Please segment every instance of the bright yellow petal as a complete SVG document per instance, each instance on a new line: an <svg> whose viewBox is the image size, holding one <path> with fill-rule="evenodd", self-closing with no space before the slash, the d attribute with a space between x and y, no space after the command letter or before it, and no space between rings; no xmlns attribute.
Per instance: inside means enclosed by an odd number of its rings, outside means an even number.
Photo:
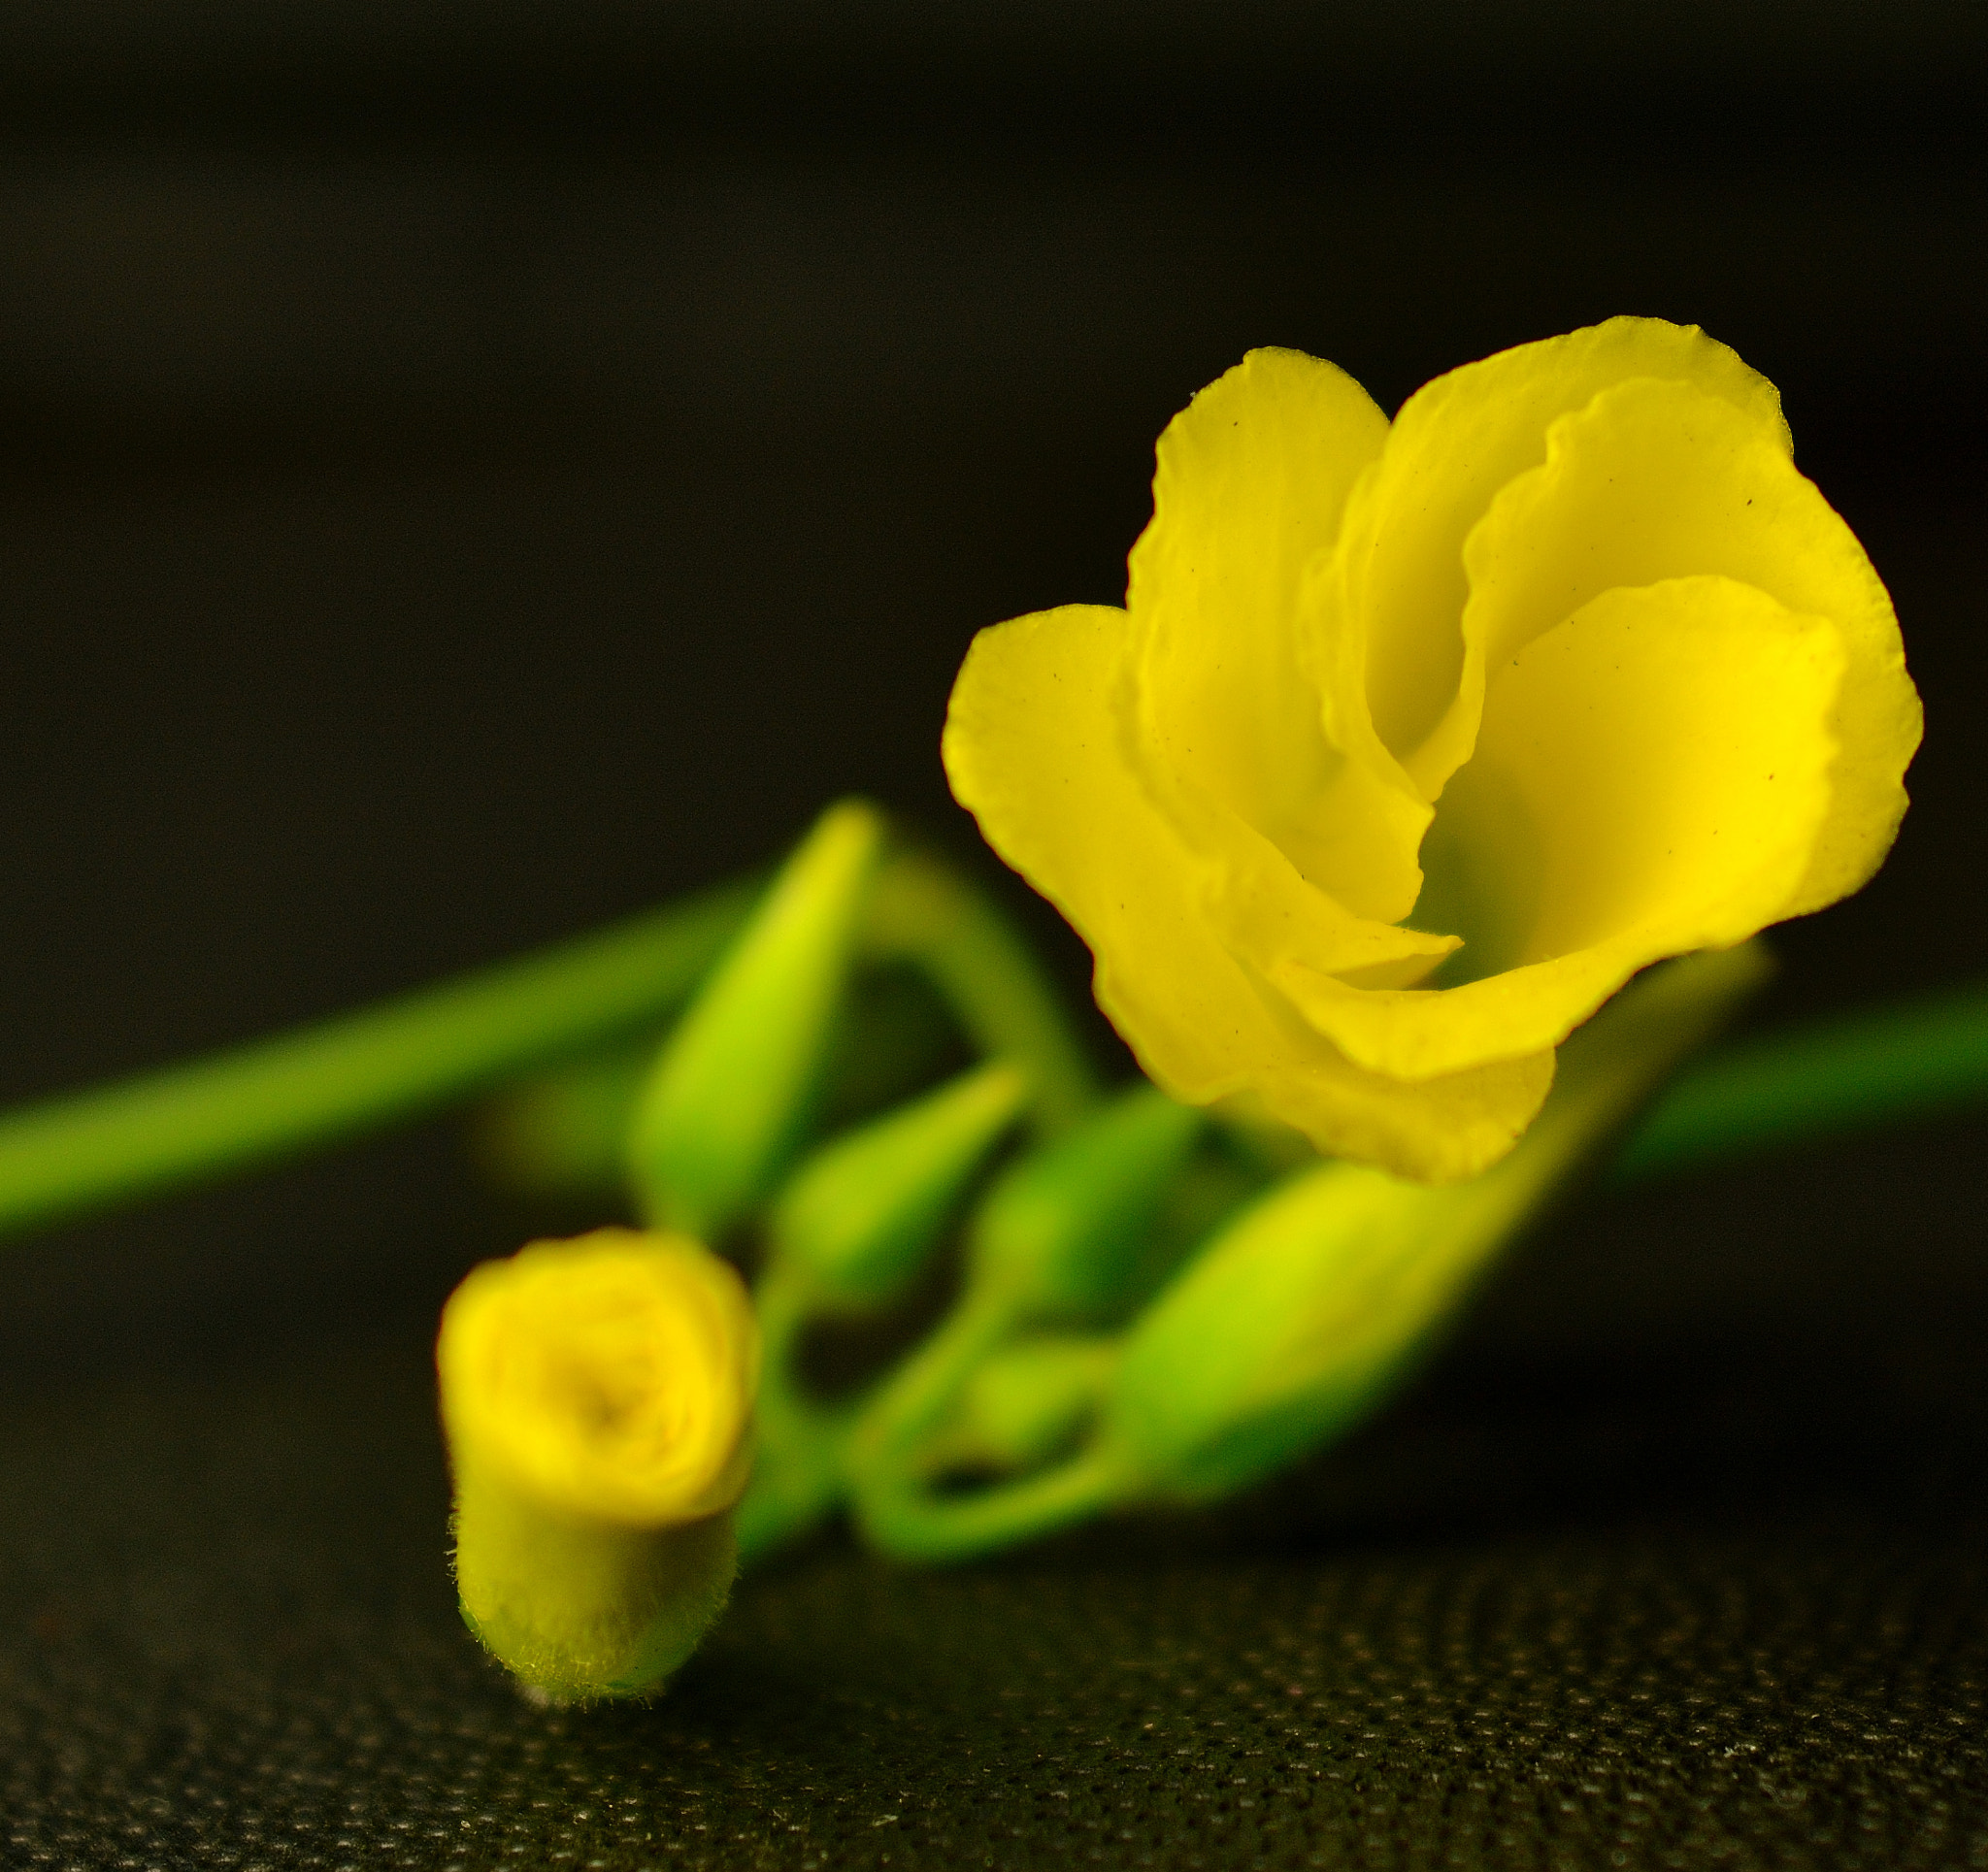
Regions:
<svg viewBox="0 0 1988 1872"><path fill-rule="evenodd" d="M1637 970L1665 956L1733 944L1791 912L1832 806L1833 721L1847 661L1843 633L1832 619L1799 615L1753 587L1715 575L1607 592L1495 669L1475 755L1445 794L1437 828L1475 873L1451 881L1452 899L1467 908L1466 945L1459 959L1483 977L1450 989L1362 993L1294 964L1275 977L1316 1027L1360 1066L1414 1079L1553 1046Z"/></svg>
<svg viewBox="0 0 1988 1872"><path fill-rule="evenodd" d="M1209 918L1206 870L1157 808L1126 760L1114 705L1130 624L1122 611L1077 605L981 630L962 666L945 721L944 758L954 796L979 822L985 840L1063 912L1097 958L1097 1000L1155 1083L1190 1104L1231 1100L1296 1127L1318 1147L1437 1183L1474 1174L1502 1156L1533 1118L1552 1080L1552 1054L1541 1054L1408 1085L1355 1066L1220 939Z"/></svg>
<svg viewBox="0 0 1988 1872"><path fill-rule="evenodd" d="M1472 595L1463 619L1469 656L1463 688L1480 690L1484 673L1605 590L1715 573L1759 588L1795 612L1831 618L1839 626L1848 662L1830 727L1839 744L1830 816L1804 880L1782 916L1814 910L1860 886L1887 852L1906 804L1902 777L1920 737L1920 711L1889 598L1855 536L1789 458L1775 434L1730 403L1682 383L1644 380L1622 383L1552 425L1545 463L1506 487L1464 546Z"/></svg>
<svg viewBox="0 0 1988 1872"><path fill-rule="evenodd" d="M1493 680L1474 772L1521 800L1532 829L1524 837L1541 873L1538 911L1520 953L1491 966L1527 966L1646 933L1665 945L1726 947L1781 916L1806 866L1808 847L1830 805L1831 718L1844 673L1843 637L1833 618L1802 614L1756 588L1726 576L1697 576L1602 594L1565 624L1514 655ZM1516 827L1489 836L1510 847Z"/></svg>
<svg viewBox="0 0 1988 1872"><path fill-rule="evenodd" d="M1158 1081L1190 1100L1217 1096L1240 1083L1247 1060L1283 1045L1256 993L1209 928L1198 900L1201 869L1155 808L1124 759L1115 709L1129 628L1125 612L1106 608L1075 606L1019 618L978 633L955 682L941 748L954 797L975 815L989 844L1058 907L1095 953L1097 997Z"/></svg>
<svg viewBox="0 0 1988 1872"><path fill-rule="evenodd" d="M1366 1071L1336 1054L1309 1070L1282 1067L1264 1074L1255 1103L1307 1135L1324 1153L1376 1166L1422 1183L1450 1183L1474 1176L1506 1155L1537 1115L1554 1078L1554 1055L1549 1047L1523 1059L1508 1060L1413 1082Z"/></svg>
<svg viewBox="0 0 1988 1872"><path fill-rule="evenodd" d="M747 1429L757 1378L758 1336L749 1302L735 1271L697 1242L668 1232L604 1229L572 1241L534 1243L509 1259L481 1264L460 1284L445 1308L437 1354L444 1416L456 1462L488 1467L549 1512L636 1527L660 1527L704 1518L731 1506L745 1486L750 1456Z"/></svg>
<svg viewBox="0 0 1988 1872"><path fill-rule="evenodd" d="M1422 804L1391 772L1375 772L1328 738L1307 625L1306 571L1336 541L1348 489L1387 438L1387 419L1356 382L1335 366L1295 351L1263 348L1208 387L1169 426L1158 443L1153 519L1131 552L1128 602L1136 632L1135 673L1145 780L1192 842L1211 850L1229 845L1231 817L1268 838L1309 882L1359 917L1391 925L1408 912L1420 882L1415 854L1428 818Z"/></svg>
<svg viewBox="0 0 1988 1872"><path fill-rule="evenodd" d="M1360 1158L1428 1181L1462 1178L1500 1157L1531 1120L1552 1079L1550 1054L1407 1086L1353 1065L1221 941L1208 914L1207 870L1142 787L1123 748L1114 704L1131 626L1123 611L1077 606L1014 620L978 635L953 690L942 751L955 797L975 814L988 842L1057 906L1094 950L1096 998L1152 1078L1173 1096L1200 1104L1233 1097L1303 1131L1320 1149Z"/></svg>
<svg viewBox="0 0 1988 1872"><path fill-rule="evenodd" d="M1095 953L1097 998L1154 1078L1176 1096L1201 1103L1247 1084L1260 1063L1324 1043L1277 1024L1236 957L1220 941L1207 907L1210 897L1229 896L1230 868L1191 851L1146 792L1124 747L1123 667L1130 628L1126 613L1106 608L1069 607L1013 620L978 634L954 687L941 750L954 795L977 817L987 842L1061 910ZM1324 900L1315 901L1325 955L1343 968L1386 963L1404 952L1402 934L1378 925L1373 937Z"/></svg>
<svg viewBox="0 0 1988 1872"><path fill-rule="evenodd" d="M1600 391L1632 377L1682 380L1727 402L1785 454L1791 448L1773 386L1699 329L1640 318L1617 318L1568 335L1511 349L1434 379L1402 406L1373 477L1348 509L1339 566L1347 608L1366 619L1370 706L1377 733L1432 801L1468 751L1476 719L1451 711L1464 666L1460 621L1468 594L1463 558L1464 542L1502 486L1545 459L1547 429L1560 415L1584 408Z"/></svg>

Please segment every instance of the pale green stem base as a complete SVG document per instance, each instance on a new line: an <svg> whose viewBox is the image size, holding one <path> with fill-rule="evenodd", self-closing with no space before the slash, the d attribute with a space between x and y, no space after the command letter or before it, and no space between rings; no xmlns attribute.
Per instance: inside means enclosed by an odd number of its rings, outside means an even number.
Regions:
<svg viewBox="0 0 1988 1872"><path fill-rule="evenodd" d="M557 1514L492 1474L459 1468L455 1478L454 1566L462 1617L480 1642L519 1682L554 1701L650 1695L693 1653L726 1602L738 1566L731 1512L662 1527L640 1527Z"/></svg>
<svg viewBox="0 0 1988 1872"><path fill-rule="evenodd" d="M928 1491L908 1480L878 1484L857 1496L857 1519L870 1545L897 1560L935 1564L972 1559L1070 1528L1139 1498L1142 1481L1108 1446L1086 1446L1068 1461L1017 1480L955 1495Z"/></svg>
<svg viewBox="0 0 1988 1872"><path fill-rule="evenodd" d="M955 1494L933 1487L917 1457L918 1448L938 1428L986 1356L1015 1331L1019 1313L1009 1296L997 1290L970 1290L933 1335L907 1360L869 1407L851 1438L846 1457L854 1517L870 1546L902 1560L936 1562L969 1558L1074 1526L1132 1497L1136 1481L1109 1450L1086 1446L1068 1461L1012 1481Z"/></svg>

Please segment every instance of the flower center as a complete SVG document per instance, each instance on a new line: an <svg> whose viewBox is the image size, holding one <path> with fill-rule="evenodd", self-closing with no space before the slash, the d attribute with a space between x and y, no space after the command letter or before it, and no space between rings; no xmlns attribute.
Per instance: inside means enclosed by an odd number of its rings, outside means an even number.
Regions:
<svg viewBox="0 0 1988 1872"><path fill-rule="evenodd" d="M1468 763L1450 778L1418 853L1425 882L1405 926L1424 933L1461 936L1463 945L1444 959L1422 985L1440 990L1493 976L1531 959L1526 953L1539 919L1544 881L1541 850L1532 813L1518 788L1495 770Z"/></svg>

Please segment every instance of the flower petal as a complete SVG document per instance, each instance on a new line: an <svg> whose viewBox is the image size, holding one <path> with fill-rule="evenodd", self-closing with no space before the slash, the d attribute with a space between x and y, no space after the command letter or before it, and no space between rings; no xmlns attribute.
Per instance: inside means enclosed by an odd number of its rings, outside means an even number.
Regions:
<svg viewBox="0 0 1988 1872"><path fill-rule="evenodd" d="M1260 998L1209 928L1199 903L1200 867L1154 806L1123 756L1115 708L1129 632L1127 613L1108 608L1074 606L1018 618L977 634L954 686L941 749L954 797L975 815L988 843L1061 910L1095 952L1097 996L1115 1020L1124 1009L1127 1036L1156 1078L1191 1100L1216 1096L1240 1083L1239 1062L1284 1045Z"/></svg>
<svg viewBox="0 0 1988 1872"><path fill-rule="evenodd" d="M1294 1067L1281 1063L1263 1073L1251 1103L1305 1133L1321 1152L1377 1166L1395 1174L1425 1183L1450 1183L1474 1176L1505 1156L1536 1116L1554 1079L1555 1055L1551 1049L1412 1082L1364 1070L1328 1048L1314 1068Z"/></svg>
<svg viewBox="0 0 1988 1872"><path fill-rule="evenodd" d="M445 1310L438 1358L444 1415L456 1465L487 1468L552 1514L638 1527L660 1527L701 1519L731 1506L745 1486L750 1460L749 1426L760 1348L750 1303L734 1270L688 1236L605 1228L572 1241L533 1243L509 1259L482 1263L457 1289Z"/></svg>
<svg viewBox="0 0 1988 1872"><path fill-rule="evenodd" d="M1231 819L1257 828L1311 884L1360 917L1391 925L1408 911L1420 882L1415 856L1428 815L1394 773L1364 768L1355 751L1329 739L1302 620L1307 568L1336 541L1347 490L1386 441L1387 420L1362 388L1338 367L1296 351L1261 348L1200 393L1164 432L1157 446L1153 518L1131 553L1128 608L1136 623L1135 672L1145 779L1191 840L1207 849L1228 844Z"/></svg>
<svg viewBox="0 0 1988 1872"><path fill-rule="evenodd" d="M1679 382L1625 381L1552 426L1545 463L1504 489L1464 547L1472 593L1464 617L1466 697L1496 666L1604 590L1699 574L1721 574L1761 589L1794 611L1836 620L1849 660L1830 726L1839 745L1830 826L1784 915L1809 912L1860 887L1882 862L1906 805L1902 775L1920 739L1921 713L1888 595L1852 532L1763 426L1723 400Z"/></svg>
<svg viewBox="0 0 1988 1872"><path fill-rule="evenodd" d="M1468 753L1476 716L1451 710L1463 670L1463 643L1458 625L1468 594L1463 556L1465 540L1505 483L1545 459L1547 429L1558 416L1583 408L1601 391L1631 377L1683 380L1728 402L1784 454L1792 451L1774 386L1696 327L1624 316L1561 337L1508 350L1436 378L1408 399L1398 414L1373 477L1349 506L1339 558L1346 609L1366 618L1368 697L1377 734L1431 801Z"/></svg>
<svg viewBox="0 0 1988 1872"><path fill-rule="evenodd" d="M977 635L955 684L941 750L954 794L976 816L988 842L1064 913L1095 952L1097 997L1155 1077L1176 1096L1203 1102L1248 1081L1250 1061L1317 1045L1315 1037L1284 1033L1209 921L1208 899L1228 895L1229 868L1192 852L1147 794L1125 751L1123 665L1132 632L1125 611L1076 605L1012 620ZM1363 927L1314 892L1305 892L1329 957L1352 969L1387 962L1403 954L1402 933L1377 925L1370 942ZM1425 952L1444 953L1455 945L1408 932ZM1276 854L1257 854L1266 871Z"/></svg>
<svg viewBox="0 0 1988 1872"><path fill-rule="evenodd" d="M1436 823L1447 845L1470 855L1475 874L1451 880L1453 899L1469 907L1464 957L1482 978L1449 989L1364 993L1294 964L1274 977L1317 1027L1360 1066L1415 1079L1554 1045L1638 969L1666 956L1735 943L1789 913L1811 868L1817 837L1832 809L1833 722L1847 662L1846 635L1832 618L1800 615L1755 587L1707 575L1606 592L1495 670L1475 755L1451 785Z"/></svg>
<svg viewBox="0 0 1988 1872"><path fill-rule="evenodd" d="M1094 950L1096 998L1152 1078L1173 1096L1201 1104L1237 1094L1309 1134L1320 1148L1355 1154L1433 1180L1467 1175L1503 1153L1530 1120L1551 1080L1551 1058L1505 1064L1421 1086L1400 1086L1352 1065L1223 945L1206 911L1211 874L1144 790L1123 748L1121 680L1131 629L1126 613L1105 608L1073 606L1010 621L977 636L953 689L942 751L955 797L976 815L986 840L1058 907ZM1354 967L1361 926L1341 912L1341 964ZM1448 943L1380 927L1377 934L1398 953L1401 938L1441 951Z"/></svg>

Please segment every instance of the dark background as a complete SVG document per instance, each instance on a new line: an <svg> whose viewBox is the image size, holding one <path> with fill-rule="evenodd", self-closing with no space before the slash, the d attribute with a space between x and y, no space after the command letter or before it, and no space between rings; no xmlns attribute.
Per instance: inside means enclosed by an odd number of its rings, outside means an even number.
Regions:
<svg viewBox="0 0 1988 1872"><path fill-rule="evenodd" d="M1626 310L1702 323L1781 385L1803 465L1857 529L1895 593L1929 723L1895 860L1860 900L1789 931L1759 1025L1978 976L1984 868L1984 153L1988 16L1967 0L1885 6L969 5L47 5L0 20L0 1096L23 1099L267 1031L560 936L761 860L852 789L904 812L1004 889L1080 998L1085 956L985 854L945 795L936 746L949 677L976 628L1048 603L1116 599L1165 418L1252 345L1296 345L1346 366L1386 407L1450 365ZM1977 1121L1967 1116L1636 1196L1591 1196L1514 1260L1419 1387L1357 1444L1228 1519L1107 1533L1020 1565L909 1582L830 1548L759 1583L661 1711L552 1718L514 1705L449 1623L441 1472L422 1374L435 1305L469 1261L514 1245L521 1219L478 1188L447 1128L0 1252L0 1396L10 1399L0 1575L1 1807L21 1863L447 1862L434 1819L475 1864L554 1862L993 1862L1968 1863L1988 1830L1975 1739L1988 1650L1977 1562L1988 1447ZM625 1797L654 1835L592 1833Z"/></svg>

